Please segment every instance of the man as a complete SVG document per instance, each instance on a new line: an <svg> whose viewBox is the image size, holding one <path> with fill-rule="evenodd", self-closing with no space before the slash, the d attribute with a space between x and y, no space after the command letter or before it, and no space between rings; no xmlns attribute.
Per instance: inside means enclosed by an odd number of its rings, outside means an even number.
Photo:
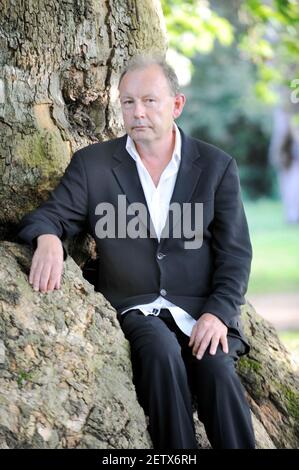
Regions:
<svg viewBox="0 0 299 470"><path fill-rule="evenodd" d="M88 146L75 153L60 183L44 204L21 221L19 237L36 247L32 262L29 280L35 290L45 292L60 288L63 263L63 248L60 240L73 236L88 224L89 231L95 239L100 257L96 287L115 307L123 332L130 343L134 382L138 398L149 418L149 430L155 449L184 449L197 447L192 412L192 396L196 399L198 415L203 422L212 448L254 448L254 437L249 408L244 396L244 391L235 370L235 364L239 356L248 352L249 347L242 333L239 307L244 302L251 262L251 246L241 198L237 168L234 160L222 151L206 143L186 136L174 123L184 108L185 96L180 93L175 73L162 59L144 56L133 59L121 76L119 87L121 106L127 135L111 141ZM195 230L188 229L186 220L195 225ZM200 219L197 207L203 207ZM195 241L190 242L190 231Z"/></svg>

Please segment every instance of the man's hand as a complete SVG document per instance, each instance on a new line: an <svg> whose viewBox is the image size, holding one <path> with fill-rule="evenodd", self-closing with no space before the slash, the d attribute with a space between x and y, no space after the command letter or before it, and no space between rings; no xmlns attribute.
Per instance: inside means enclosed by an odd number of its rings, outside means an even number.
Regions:
<svg viewBox="0 0 299 470"><path fill-rule="evenodd" d="M34 253L32 260L31 268L29 276L29 282L33 287L34 290L44 292L50 291L60 288L62 271L63 271L63 248L60 239L56 235L47 234L37 237L37 247Z"/></svg>
<svg viewBox="0 0 299 470"><path fill-rule="evenodd" d="M227 333L228 329L224 323L220 319L214 315L210 313L204 313L197 321L192 330L191 337L190 336L189 346L194 348L192 350L193 355L196 355L197 359L201 359L211 341L210 354L215 355L219 342L222 344L223 351L228 354L228 350Z"/></svg>

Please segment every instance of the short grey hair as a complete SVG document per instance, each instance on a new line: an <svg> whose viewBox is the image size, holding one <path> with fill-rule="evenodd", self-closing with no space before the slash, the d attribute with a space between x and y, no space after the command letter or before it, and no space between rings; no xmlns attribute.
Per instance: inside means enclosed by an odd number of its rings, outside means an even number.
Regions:
<svg viewBox="0 0 299 470"><path fill-rule="evenodd" d="M180 88L178 78L173 68L168 64L163 56L159 54L149 53L142 53L134 56L130 59L122 70L119 80L119 86L125 74L131 71L142 69L146 68L151 65L158 65L162 70L169 84L171 92L174 96L180 92Z"/></svg>

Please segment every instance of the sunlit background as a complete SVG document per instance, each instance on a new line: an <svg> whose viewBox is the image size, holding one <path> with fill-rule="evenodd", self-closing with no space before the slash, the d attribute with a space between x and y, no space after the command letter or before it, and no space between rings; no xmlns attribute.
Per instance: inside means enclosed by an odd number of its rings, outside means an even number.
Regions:
<svg viewBox="0 0 299 470"><path fill-rule="evenodd" d="M299 38L299 1L283 0L212 1L200 0L179 1L175 0L162 0L170 48L167 59L177 71L187 102L184 112L178 123L187 133L218 146L233 156L238 164L245 207L249 224L254 255L247 298L259 314L274 324L281 339L290 351L295 362L299 366Z"/></svg>

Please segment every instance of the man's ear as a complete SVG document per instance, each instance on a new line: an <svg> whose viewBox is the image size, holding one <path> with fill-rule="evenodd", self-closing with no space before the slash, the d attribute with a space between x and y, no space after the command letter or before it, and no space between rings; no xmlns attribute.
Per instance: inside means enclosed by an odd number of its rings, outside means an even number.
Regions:
<svg viewBox="0 0 299 470"><path fill-rule="evenodd" d="M186 96L183 94L177 94L175 97L174 101L174 105L173 114L174 119L178 118L182 112L185 104L186 102Z"/></svg>

